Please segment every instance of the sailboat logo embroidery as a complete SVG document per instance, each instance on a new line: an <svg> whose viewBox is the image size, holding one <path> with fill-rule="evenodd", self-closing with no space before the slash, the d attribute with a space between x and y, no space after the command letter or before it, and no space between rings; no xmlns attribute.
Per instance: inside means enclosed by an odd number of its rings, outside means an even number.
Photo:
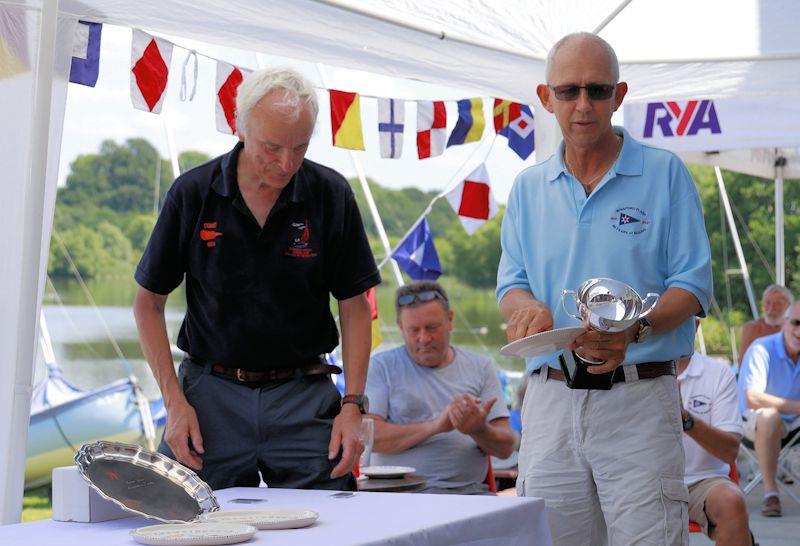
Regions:
<svg viewBox="0 0 800 546"><path fill-rule="evenodd" d="M300 258L311 258L318 255L310 246L310 228L306 219L304 222L292 222L291 242L284 254L288 256Z"/></svg>
<svg viewBox="0 0 800 546"><path fill-rule="evenodd" d="M216 222L205 222L200 232L200 236L201 240L206 242L206 247L212 247L216 246L215 239L223 234L222 232L216 231L218 223Z"/></svg>

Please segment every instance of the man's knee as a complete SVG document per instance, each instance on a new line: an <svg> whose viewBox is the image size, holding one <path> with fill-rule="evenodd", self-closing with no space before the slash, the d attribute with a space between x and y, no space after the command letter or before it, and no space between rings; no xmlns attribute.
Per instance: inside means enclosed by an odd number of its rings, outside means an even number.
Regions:
<svg viewBox="0 0 800 546"><path fill-rule="evenodd" d="M740 490L735 486L731 484L722 484L713 488L706 499L705 506L706 515L711 523L716 527L725 526L738 526L747 522L748 518L747 508L744 496Z"/></svg>
<svg viewBox="0 0 800 546"><path fill-rule="evenodd" d="M782 424L781 414L774 408L760 408L757 414L756 433L757 437L761 433L773 434L777 431L780 431Z"/></svg>

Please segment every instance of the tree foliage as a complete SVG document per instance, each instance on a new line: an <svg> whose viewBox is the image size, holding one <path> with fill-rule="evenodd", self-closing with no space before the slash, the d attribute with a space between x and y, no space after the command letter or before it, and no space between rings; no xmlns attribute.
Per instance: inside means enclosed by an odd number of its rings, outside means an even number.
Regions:
<svg viewBox="0 0 800 546"><path fill-rule="evenodd" d="M62 246L55 239L60 236L78 271L84 277L119 275L130 275L148 240L155 221L155 214L173 178L170 162L162 159L155 148L147 140L136 138L120 144L104 140L98 153L81 155L73 162L64 187L59 188L55 214L54 233L50 248L48 271L50 275L56 276L73 274ZM178 157L181 168L186 169L208 160L209 156L199 152L185 152Z"/></svg>

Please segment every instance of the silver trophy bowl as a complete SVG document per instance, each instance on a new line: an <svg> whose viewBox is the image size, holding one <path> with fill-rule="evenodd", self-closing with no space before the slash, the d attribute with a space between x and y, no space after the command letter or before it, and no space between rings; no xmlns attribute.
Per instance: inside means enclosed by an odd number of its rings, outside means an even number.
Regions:
<svg viewBox="0 0 800 546"><path fill-rule="evenodd" d="M652 311L660 296L655 293L648 293L644 299L630 286L622 282L606 278L592 278L583 282L577 291L571 290L563 290L561 296L562 306L567 314L581 322L587 321L593 329L610 332L620 332L628 328ZM579 314L572 313L567 306L567 296L570 296Z"/></svg>

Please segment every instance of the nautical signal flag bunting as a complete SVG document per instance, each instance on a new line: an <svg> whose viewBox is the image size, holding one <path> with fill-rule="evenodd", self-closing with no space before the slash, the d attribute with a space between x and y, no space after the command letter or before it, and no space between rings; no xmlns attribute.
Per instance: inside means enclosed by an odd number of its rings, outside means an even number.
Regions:
<svg viewBox="0 0 800 546"><path fill-rule="evenodd" d="M332 141L334 146L354 150L365 150L363 138L360 114L360 103L358 93L354 93L335 90L329 90L332 134Z"/></svg>
<svg viewBox="0 0 800 546"><path fill-rule="evenodd" d="M509 146L523 160L530 156L534 149L534 118L529 106L506 100L495 99L493 112L495 132L507 138Z"/></svg>
<svg viewBox="0 0 800 546"><path fill-rule="evenodd" d="M447 142L447 147L478 141L481 139L484 130L485 124L482 99L478 98L457 100L459 118Z"/></svg>
<svg viewBox="0 0 800 546"><path fill-rule="evenodd" d="M70 73L70 82L92 87L97 83L99 72L100 46L101 42L102 24L83 21L78 21L75 31Z"/></svg>
<svg viewBox="0 0 800 546"><path fill-rule="evenodd" d="M418 158L422 159L439 156L443 153L445 146L447 117L445 103L442 101L417 101L417 138Z"/></svg>
<svg viewBox="0 0 800 546"><path fill-rule="evenodd" d="M499 210L491 192L489 177L485 164L481 164L456 187L445 196L458 216L466 232L471 235L487 221L495 216Z"/></svg>
<svg viewBox="0 0 800 546"><path fill-rule="evenodd" d="M131 66L131 95L133 104L135 108L158 114L161 109L166 90L173 46L169 41L154 37L144 32L134 29L132 35Z"/></svg>
<svg viewBox="0 0 800 546"><path fill-rule="evenodd" d="M394 251L391 256L405 272L414 280L436 280L443 272L433 240L431 231L426 218L423 218L407 235Z"/></svg>
<svg viewBox="0 0 800 546"><path fill-rule="evenodd" d="M216 75L216 92L215 111L216 127L218 131L229 134L236 134L236 126L235 122L236 108L236 95L239 85L252 72L218 60Z"/></svg>

